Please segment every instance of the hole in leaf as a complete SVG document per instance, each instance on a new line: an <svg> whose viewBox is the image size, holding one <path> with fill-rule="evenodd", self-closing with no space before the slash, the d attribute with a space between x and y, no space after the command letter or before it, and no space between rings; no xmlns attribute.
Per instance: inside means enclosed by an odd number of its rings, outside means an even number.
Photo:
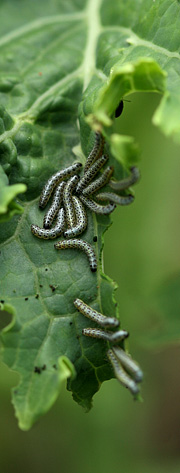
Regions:
<svg viewBox="0 0 180 473"><path fill-rule="evenodd" d="M0 309L0 330L4 329L11 321L12 319L12 314L8 313L8 312L3 310L1 311Z"/></svg>

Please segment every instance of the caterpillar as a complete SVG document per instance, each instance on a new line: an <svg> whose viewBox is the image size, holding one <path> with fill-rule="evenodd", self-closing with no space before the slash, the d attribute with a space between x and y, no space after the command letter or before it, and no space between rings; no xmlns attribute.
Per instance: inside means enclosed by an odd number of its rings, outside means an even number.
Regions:
<svg viewBox="0 0 180 473"><path fill-rule="evenodd" d="M94 146L92 150L87 158L84 169L84 173L88 172L87 171L94 162L95 161L102 155L104 144L104 137L98 132L96 132L95 135L95 141Z"/></svg>
<svg viewBox="0 0 180 473"><path fill-rule="evenodd" d="M64 237L74 237L84 232L87 226L87 217L86 212L83 205L77 196L72 196L72 202L75 210L76 222L78 222L76 225L69 229L64 232Z"/></svg>
<svg viewBox="0 0 180 473"><path fill-rule="evenodd" d="M79 180L79 176L76 175L70 178L65 186L63 193L63 202L65 210L66 216L67 225L71 228L75 226L76 221L75 218L75 214L74 207L72 201L72 192L73 190L76 186Z"/></svg>
<svg viewBox="0 0 180 473"><path fill-rule="evenodd" d="M101 193L97 195L96 194L96 198L100 201L109 200L110 202L114 202L116 204L123 206L123 205L127 205L131 204L134 200L134 196L130 194L126 196L120 196L114 193L110 192L103 192L105 193Z"/></svg>
<svg viewBox="0 0 180 473"><path fill-rule="evenodd" d="M92 211L98 214L105 215L107 215L114 211L114 210L116 207L117 206L113 203L111 203L105 206L100 205L91 199L89 199L85 197L81 194L79 197L82 202Z"/></svg>
<svg viewBox="0 0 180 473"><path fill-rule="evenodd" d="M111 165L104 170L104 171L101 176L90 184L84 189L83 188L82 194L85 196L91 195L92 194L104 186L109 182L110 178L111 177L114 170L114 169Z"/></svg>
<svg viewBox="0 0 180 473"><path fill-rule="evenodd" d="M31 226L31 231L36 237L44 239L53 239L62 234L65 228L66 221L65 220L65 213L63 208L61 208L58 212L57 217L57 221L56 225L53 228L49 229L40 228L40 227L33 224Z"/></svg>
<svg viewBox="0 0 180 473"><path fill-rule="evenodd" d="M39 208L44 209L53 191L57 184L59 184L62 180L75 174L81 170L82 164L78 162L68 167L63 170L59 171L50 177L43 188L43 189L40 196L39 204Z"/></svg>
<svg viewBox="0 0 180 473"><path fill-rule="evenodd" d="M114 347L113 349L116 356L118 360L123 366L128 373L134 378L136 382L141 382L143 378L143 374L142 371L137 363L123 350L119 347Z"/></svg>
<svg viewBox="0 0 180 473"><path fill-rule="evenodd" d="M134 166L130 168L131 173L129 177L126 178L119 181L114 181L110 180L109 183L110 187L115 190L122 190L126 189L137 182L138 181L140 177L140 173L138 168Z"/></svg>
<svg viewBox="0 0 180 473"><path fill-rule="evenodd" d="M63 191L65 186L65 182L63 181L58 185L55 193L53 199L51 206L46 214L45 214L43 222L43 227L46 229L50 228L55 217L58 211L61 206L63 195Z"/></svg>
<svg viewBox="0 0 180 473"><path fill-rule="evenodd" d="M77 309L84 315L91 320L98 323L100 326L105 327L110 327L114 328L115 327L119 327L119 323L118 319L112 317L108 317L100 313L93 309L82 301L82 300L77 298L77 299L74 300L74 304Z"/></svg>
<svg viewBox="0 0 180 473"><path fill-rule="evenodd" d="M128 375L121 365L114 353L114 349L110 349L107 351L107 355L110 362L113 368L115 376L119 380L122 385L129 389L132 393L134 395L138 394L139 390L139 388L135 381Z"/></svg>
<svg viewBox="0 0 180 473"><path fill-rule="evenodd" d="M58 242L53 246L57 249L69 249L71 248L78 249L85 252L89 260L90 266L91 271L94 272L97 270L97 262L95 253L91 245L88 243L82 240L77 239L74 239L70 240L63 240Z"/></svg>
<svg viewBox="0 0 180 473"><path fill-rule="evenodd" d="M109 342L116 343L123 340L129 336L129 333L126 331L125 330L121 330L114 332L105 331L101 329L95 328L85 328L82 330L82 334L93 338L97 338L105 340Z"/></svg>
<svg viewBox="0 0 180 473"><path fill-rule="evenodd" d="M80 193L89 183L95 176L98 172L108 160L108 156L104 155L103 155L91 166L80 180L77 186L76 191L78 193Z"/></svg>

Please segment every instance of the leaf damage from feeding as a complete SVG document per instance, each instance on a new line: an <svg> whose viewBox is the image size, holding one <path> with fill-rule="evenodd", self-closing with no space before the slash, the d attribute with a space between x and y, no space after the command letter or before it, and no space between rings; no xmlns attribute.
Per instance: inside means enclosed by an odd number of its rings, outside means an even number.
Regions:
<svg viewBox="0 0 180 473"><path fill-rule="evenodd" d="M22 1L20 18L14 3L10 0L8 10L5 1L0 8L3 20L0 42L1 59L0 102L0 205L1 241L0 256L1 299L6 301L6 310L13 314L12 323L1 332L2 358L6 364L20 374L20 383L13 391L13 402L20 427L25 430L29 429L38 418L50 408L58 396L62 382L67 380L74 399L87 410L91 407L93 396L103 381L113 376L107 357L107 343L101 340L92 340L82 336L82 329L88 326L82 314L78 313L73 304L74 298L80 298L88 304L108 316L118 317L114 296L115 284L103 273L102 264L103 235L111 223L107 216L97 216L88 211L88 226L83 235L84 239L94 247L98 258L98 272L91 274L86 256L74 250L58 253L51 241L40 241L31 234L30 227L32 223L42 226L43 214L38 207L38 199L43 186L51 175L79 160L84 164L94 142L94 130L98 130L104 134L110 156L109 164L114 166L114 177L118 180L127 175L129 168L138 163L139 151L133 137L123 136L114 132L115 111L120 101L130 93L138 91L154 91L164 96L152 120L166 134L179 141L180 121L180 105L179 92L180 80L179 55L180 5L175 1L167 0L165 9L162 0L138 2L141 7L135 9L133 0L112 3L108 0L72 0L58 4L41 0L28 7L28 0ZM157 28L157 10L161 21Z"/></svg>

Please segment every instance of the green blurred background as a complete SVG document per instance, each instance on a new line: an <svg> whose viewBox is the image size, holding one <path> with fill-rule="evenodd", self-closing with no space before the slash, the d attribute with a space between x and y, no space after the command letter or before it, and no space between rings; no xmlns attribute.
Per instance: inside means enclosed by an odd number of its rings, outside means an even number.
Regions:
<svg viewBox="0 0 180 473"><path fill-rule="evenodd" d="M180 408L179 404L180 382L179 378L180 354L179 340L180 324L180 298L179 293L180 275L180 147L162 135L151 123L152 115L160 100L160 96L156 94L135 94L130 97L131 102L126 102L123 114L116 122L116 126L122 133L134 136L142 150L140 166L142 179L135 188L136 198L133 206L118 208L113 214L113 224L105 236L104 260L105 272L117 282L119 287L116 292L122 323L122 327L130 331L129 348L132 355L142 366L144 373L144 380L142 388L143 403L134 402L130 394L114 379L104 383L94 399L94 408L87 414L73 401L70 393L63 389L58 400L50 412L35 425L30 432L23 432L18 429L10 399L10 388L18 383L18 377L1 364L0 369L0 473L32 472L45 473L67 472L80 473L107 473L111 472L140 473L180 473Z"/></svg>

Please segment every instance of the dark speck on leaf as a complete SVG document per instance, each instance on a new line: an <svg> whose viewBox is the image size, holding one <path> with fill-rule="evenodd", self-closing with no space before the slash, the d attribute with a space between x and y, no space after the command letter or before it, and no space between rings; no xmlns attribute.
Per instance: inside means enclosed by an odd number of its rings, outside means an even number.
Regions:
<svg viewBox="0 0 180 473"><path fill-rule="evenodd" d="M13 392L15 395L18 394L18 390L14 390Z"/></svg>
<svg viewBox="0 0 180 473"><path fill-rule="evenodd" d="M42 287L44 286L40 284L41 289Z"/></svg>
<svg viewBox="0 0 180 473"><path fill-rule="evenodd" d="M73 323L74 322L70 322L69 325L72 325Z"/></svg>
<svg viewBox="0 0 180 473"><path fill-rule="evenodd" d="M46 370L46 364L44 364L41 369L44 370Z"/></svg>
<svg viewBox="0 0 180 473"><path fill-rule="evenodd" d="M25 300L26 302L28 299L28 297L26 297Z"/></svg>
<svg viewBox="0 0 180 473"><path fill-rule="evenodd" d="M2 300L0 302L3 303L6 301Z"/></svg>
<svg viewBox="0 0 180 473"><path fill-rule="evenodd" d="M45 271L48 271L48 268L45 268Z"/></svg>
<svg viewBox="0 0 180 473"><path fill-rule="evenodd" d="M34 368L34 372L40 374L41 374L41 368L36 366Z"/></svg>
<svg viewBox="0 0 180 473"><path fill-rule="evenodd" d="M38 299L39 298L39 294L36 294L35 298Z"/></svg>
<svg viewBox="0 0 180 473"><path fill-rule="evenodd" d="M97 242L97 236L94 236L93 239L94 242Z"/></svg>
<svg viewBox="0 0 180 473"><path fill-rule="evenodd" d="M54 369L57 369L57 365L55 363L53 366Z"/></svg>
<svg viewBox="0 0 180 473"><path fill-rule="evenodd" d="M51 289L53 293L56 289L56 287L52 285L49 285L49 286Z"/></svg>
<svg viewBox="0 0 180 473"><path fill-rule="evenodd" d="M116 302L115 304L115 308L116 308L118 304Z"/></svg>
<svg viewBox="0 0 180 473"><path fill-rule="evenodd" d="M80 335L77 335L76 338L79 339L80 339Z"/></svg>

